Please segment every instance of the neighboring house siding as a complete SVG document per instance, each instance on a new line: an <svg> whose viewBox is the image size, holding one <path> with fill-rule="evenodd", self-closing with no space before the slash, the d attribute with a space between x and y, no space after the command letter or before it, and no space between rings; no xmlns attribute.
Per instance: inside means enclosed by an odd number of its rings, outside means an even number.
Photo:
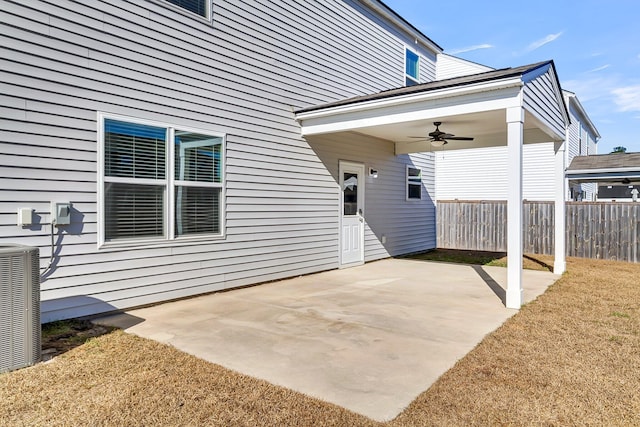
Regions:
<svg viewBox="0 0 640 427"><path fill-rule="evenodd" d="M299 2L293 1L213 2L213 23L180 11L161 1L138 2L109 0L97 2L42 1L21 3L2 1L2 126L0 130L0 243L21 243L40 247L43 267L50 257L49 225L21 229L15 225L17 207L32 207L41 225L50 222L50 201L73 202L73 224L56 235L56 254L53 273L42 283L43 321L144 304L337 267L337 186L326 165L302 137L293 116L293 109L401 86L404 78L404 46L414 41L403 37L355 1ZM97 249L97 111L226 134L226 239L195 243L168 243L123 249ZM435 239L435 231L428 227L426 241L415 240L404 246L397 241L405 231L388 230L389 251L376 244L371 231L367 235L367 259L423 248ZM434 57L424 52L420 67L425 79L435 76ZM346 146L339 157L362 161L367 149ZM396 173L407 159L386 157L377 160ZM434 217L429 211L409 210L403 220L418 227L411 213ZM396 190L405 194L403 184Z"/></svg>
<svg viewBox="0 0 640 427"><path fill-rule="evenodd" d="M558 102L550 102L556 98L556 92L554 78L551 72L551 68L547 72L532 79L523 89L523 103L530 112L538 114L538 119L555 131L559 135L565 135L565 122Z"/></svg>
<svg viewBox="0 0 640 427"><path fill-rule="evenodd" d="M437 200L506 200L508 191L507 146L492 147L438 152L436 156L436 192ZM554 196L553 143L541 143L523 145L523 198L527 200L553 200Z"/></svg>
<svg viewBox="0 0 640 427"><path fill-rule="evenodd" d="M592 155L597 154L596 138L583 123L580 119L580 114L576 109L570 97L565 97L568 109L568 112L571 123L568 130L569 141L567 145L566 162L567 168L575 156L582 155ZM570 190L573 189L573 200L577 199L580 192L583 201L592 201L596 200L597 190L597 184L593 183L585 184L570 184ZM569 196L571 199L571 190Z"/></svg>
<svg viewBox="0 0 640 427"><path fill-rule="evenodd" d="M493 70L492 68L478 64L445 54L438 54L437 58L436 73L436 79L440 80L480 73Z"/></svg>

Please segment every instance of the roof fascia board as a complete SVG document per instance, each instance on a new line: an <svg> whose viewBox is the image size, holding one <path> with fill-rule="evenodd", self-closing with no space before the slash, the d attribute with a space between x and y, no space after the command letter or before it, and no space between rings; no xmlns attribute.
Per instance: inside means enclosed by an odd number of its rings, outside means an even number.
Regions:
<svg viewBox="0 0 640 427"><path fill-rule="evenodd" d="M388 6L381 1L373 0L360 0L360 2L374 12L383 19L421 43L436 54L442 52L443 48L438 45L410 23Z"/></svg>
<svg viewBox="0 0 640 427"><path fill-rule="evenodd" d="M491 111L501 110L522 105L520 86L502 91L483 92L468 94L460 97L423 99L419 102L388 106L373 110L354 110L338 115L329 115L301 120L301 135L306 136L356 130L363 128L396 124L424 120L430 120L446 116L452 116Z"/></svg>
<svg viewBox="0 0 640 427"><path fill-rule="evenodd" d="M353 112L377 109L437 99L468 95L484 92L500 90L516 87L522 87L523 83L519 77L480 83L460 87L446 88L425 92L414 93L381 99L367 101L322 109L296 114L296 120L300 121L348 113Z"/></svg>

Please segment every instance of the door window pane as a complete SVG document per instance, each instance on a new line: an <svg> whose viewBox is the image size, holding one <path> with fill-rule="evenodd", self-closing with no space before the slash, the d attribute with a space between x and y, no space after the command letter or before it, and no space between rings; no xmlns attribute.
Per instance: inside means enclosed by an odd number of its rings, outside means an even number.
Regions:
<svg viewBox="0 0 640 427"><path fill-rule="evenodd" d="M352 215L356 215L358 207L357 205L358 197L358 181L357 174L346 172L343 175L343 198L344 214L345 216Z"/></svg>

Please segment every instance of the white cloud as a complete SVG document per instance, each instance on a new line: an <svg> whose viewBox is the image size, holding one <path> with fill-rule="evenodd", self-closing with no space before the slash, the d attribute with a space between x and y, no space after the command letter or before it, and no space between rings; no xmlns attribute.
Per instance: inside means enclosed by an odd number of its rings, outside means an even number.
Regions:
<svg viewBox="0 0 640 427"><path fill-rule="evenodd" d="M548 35L543 38L533 42L528 46L526 50L530 52L531 51L535 50L545 45L554 41L558 38L564 33L562 32L558 32L560 33L550 34Z"/></svg>
<svg viewBox="0 0 640 427"><path fill-rule="evenodd" d="M567 80L562 82L562 87L575 93L582 103L589 101L598 100L601 102L607 100L611 101L613 90L621 85L619 79L613 76L600 75L596 74L592 77L573 80Z"/></svg>
<svg viewBox="0 0 640 427"><path fill-rule="evenodd" d="M618 106L619 110L623 112L632 111L640 111L640 85L634 85L630 86L627 86L615 88L611 92L614 96L614 103Z"/></svg>
<svg viewBox="0 0 640 427"><path fill-rule="evenodd" d="M478 44L480 45L475 45L463 48L451 50L452 51L446 52L452 55L468 52L482 49L486 49L493 48L494 46L490 44Z"/></svg>
<svg viewBox="0 0 640 427"><path fill-rule="evenodd" d="M612 66L610 64L606 64L606 65L601 66L591 70L587 71L587 73L592 73L604 70Z"/></svg>

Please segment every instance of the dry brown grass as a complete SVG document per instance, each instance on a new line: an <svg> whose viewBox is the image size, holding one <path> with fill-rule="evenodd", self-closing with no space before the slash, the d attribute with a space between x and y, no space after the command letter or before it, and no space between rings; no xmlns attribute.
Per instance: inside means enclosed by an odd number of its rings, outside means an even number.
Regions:
<svg viewBox="0 0 640 427"><path fill-rule="evenodd" d="M423 425L640 425L640 265L616 262L570 259L567 273L536 301L528 305L480 344L410 405L392 424L400 426ZM536 257L548 263L552 261L550 257Z"/></svg>
<svg viewBox="0 0 640 427"><path fill-rule="evenodd" d="M528 305L480 344L410 405L391 425L640 425L640 265L612 262L571 259L569 263L569 272L536 301ZM46 363L0 376L0 425L172 425L290 425L301 426L320 425L363 426L379 424L344 409L271 384L224 369L161 344L117 331L90 341ZM549 257L535 257L542 262L551 262Z"/></svg>
<svg viewBox="0 0 640 427"><path fill-rule="evenodd" d="M0 376L0 426L220 426L249 425L375 425L368 419L341 408L272 384L237 373L194 357L162 344L118 331L92 340L50 362Z"/></svg>

